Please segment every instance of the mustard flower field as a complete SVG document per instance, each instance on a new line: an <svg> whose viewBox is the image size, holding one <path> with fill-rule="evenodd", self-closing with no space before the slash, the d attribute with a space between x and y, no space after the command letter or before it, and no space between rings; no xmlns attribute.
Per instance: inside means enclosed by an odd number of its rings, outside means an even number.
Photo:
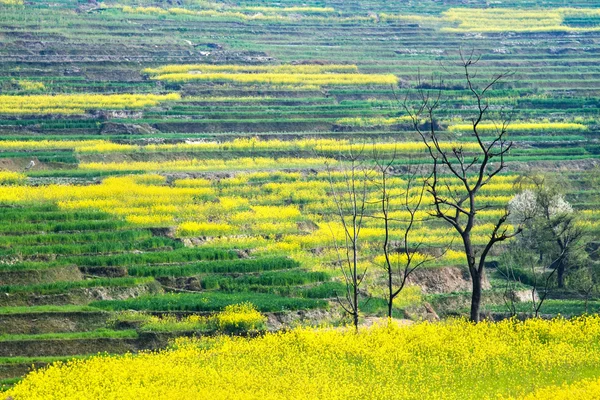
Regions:
<svg viewBox="0 0 600 400"><path fill-rule="evenodd" d="M0 399L524 399L600 399L600 142L600 7L595 0L408 1L272 0L0 0Z"/></svg>

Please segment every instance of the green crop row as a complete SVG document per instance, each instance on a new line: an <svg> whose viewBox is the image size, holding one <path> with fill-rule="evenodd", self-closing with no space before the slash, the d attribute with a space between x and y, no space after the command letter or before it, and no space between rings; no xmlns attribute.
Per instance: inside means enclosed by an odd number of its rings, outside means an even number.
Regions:
<svg viewBox="0 0 600 400"><path fill-rule="evenodd" d="M299 262L286 257L264 257L266 258L211 261L206 261L194 264L186 265L160 266L136 266L128 267L128 274L135 276L152 276L156 277L163 276L189 276L204 273L244 273L275 270L284 269L295 268L299 267Z"/></svg>
<svg viewBox="0 0 600 400"><path fill-rule="evenodd" d="M282 297L277 295L257 293L231 293L210 292L198 294L168 294L156 296L142 296L137 298L125 300L108 300L92 302L90 306L111 310L139 310L162 311L221 311L228 305L249 302L255 305L260 311L267 312L320 308L325 307L327 303L320 300Z"/></svg>
<svg viewBox="0 0 600 400"><path fill-rule="evenodd" d="M13 341L24 341L45 340L90 339L106 338L123 339L129 339L138 337L137 331L133 330L121 330L99 329L94 331L78 332L56 333L32 334L22 334L0 335L0 342Z"/></svg>
<svg viewBox="0 0 600 400"><path fill-rule="evenodd" d="M136 278L126 277L124 278L101 278L78 281L64 281L33 285L10 285L0 286L0 292L13 294L18 293L52 294L57 293L62 293L71 290L76 289L98 287L130 287L147 284L153 282L154 278Z"/></svg>
<svg viewBox="0 0 600 400"><path fill-rule="evenodd" d="M51 233L47 234L20 235L18 236L0 236L0 247L26 246L39 245L62 244L81 244L90 243L113 242L119 241L126 242L137 241L152 238L152 233L148 230L138 229L140 230L128 230L113 232L100 232L80 233L58 234Z"/></svg>
<svg viewBox="0 0 600 400"><path fill-rule="evenodd" d="M0 257L5 256L12 256L27 257L51 254L59 256L65 256L89 254L117 253L135 250L149 250L171 248L179 248L183 246L181 243L168 238L154 237L140 240L105 241L103 242L93 242L89 244L65 244L43 245L22 246L0 249Z"/></svg>
<svg viewBox="0 0 600 400"><path fill-rule="evenodd" d="M286 286L303 285L315 282L322 282L330 279L330 274L323 272L311 272L298 270L293 271L269 272L258 275L245 275L236 277L220 275L208 275L201 278L201 285L203 289L221 290L228 291L242 291L239 289L251 285L276 286Z"/></svg>

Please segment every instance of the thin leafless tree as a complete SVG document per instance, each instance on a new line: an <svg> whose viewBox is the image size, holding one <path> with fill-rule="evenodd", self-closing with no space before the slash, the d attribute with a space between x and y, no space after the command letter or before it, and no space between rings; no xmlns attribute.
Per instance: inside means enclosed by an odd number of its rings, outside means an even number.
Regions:
<svg viewBox="0 0 600 400"><path fill-rule="evenodd" d="M405 287L412 273L427 263L433 260L437 257L419 251L423 245L423 241L412 241L412 230L419 221L417 216L424 199L427 180L420 176L418 168L409 168L402 176L406 182L406 187L396 198L392 198L388 184L389 178L393 174L398 152L394 151L392 157L387 159L375 155L377 187L379 197L381 216L384 228L384 238L381 246L385 261L384 268L386 273L388 318L392 318L393 303ZM395 235L390 226L394 222L401 222L404 226L401 230L400 235L402 239L400 244L393 244L392 239ZM405 211L408 217L401 220L394 219L389 214L396 210Z"/></svg>
<svg viewBox="0 0 600 400"><path fill-rule="evenodd" d="M344 237L341 246L332 228L332 235L337 257L337 264L340 268L345 286L345 292L342 296L336 294L338 302L342 308L352 319L354 327L358 328L360 312L359 307L359 289L365 278L367 271L366 267L361 269L360 265L361 237L361 231L367 215L373 168L366 163L363 156L365 146L357 146L352 148L341 157L341 166L336 169L342 173L341 185L338 185L338 180L334 177L333 170L330 165L326 165L330 187L330 194L335 206L336 219L341 224Z"/></svg>
<svg viewBox="0 0 600 400"><path fill-rule="evenodd" d="M516 305L516 293L518 285L522 282L515 276L514 269L512 265L508 265L505 270L500 269L498 270L504 279L505 281L505 287L503 295L503 299L505 306L506 306L511 317L515 316L517 312Z"/></svg>
<svg viewBox="0 0 600 400"><path fill-rule="evenodd" d="M508 217L508 210L496 221L486 244L481 247L474 245L472 232L477 220L478 213L486 207L479 202L478 196L482 188L491 182L506 166L505 156L510 150L513 144L506 138L509 120L505 118L495 124L497 128L492 137L485 139L479 127L483 121L489 120L489 105L485 98L490 90L510 74L504 73L493 76L489 82L480 89L475 86L472 70L479 60L471 54L465 57L461 50L460 55L462 68L467 88L475 103L475 114L471 120L471 136L478 145L477 151L471 152L458 145L450 150L441 145L441 136L438 131L435 116L441 102L442 82L439 82L439 89L435 94L423 89L420 81L417 92L418 105L414 107L410 106L408 96L402 105L412 119L413 125L425 145L432 164L432 174L427 183L427 191L433 199L433 216L444 221L454 229L461 237L472 283L470 319L475 322L480 321L480 310L485 262L488 255L495 244L507 240L520 232L520 228L510 233L505 223ZM448 174L459 181L460 189L452 188L443 174ZM426 120L426 124L421 123L422 118Z"/></svg>

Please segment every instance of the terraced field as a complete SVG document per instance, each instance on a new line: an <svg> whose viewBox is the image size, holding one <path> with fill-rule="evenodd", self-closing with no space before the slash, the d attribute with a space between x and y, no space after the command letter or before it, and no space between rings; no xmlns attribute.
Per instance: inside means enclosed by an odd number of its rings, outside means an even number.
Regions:
<svg viewBox="0 0 600 400"><path fill-rule="evenodd" d="M341 321L336 297L345 291L336 263L335 242L343 244L342 228L336 218L332 191L346 184L338 167L352 148L397 160L390 187L400 193L408 184L401 173L408 167L428 165L427 153L401 103L417 86L429 93L441 91L444 102L436 121L448 148L477 149L468 127L474 108L459 62L459 49L481 55L473 82L483 85L495 72L513 72L488 98L493 115L510 115L509 135L515 145L507 157L508 169L481 193L485 208L475 229L477 246L484 243L501 211L516 192L515 183L521 173L540 172L566 183L567 200L585 217L581 224L596 238L600 229L599 156L600 54L600 10L594 1L575 0L565 9L563 1L504 1L488 8L488 2L459 0L409 2L318 0L299 3L289 0L224 3L185 0L176 2L125 1L101 3L67 0L49 2L0 0L0 379L10 386L31 368L74 356L83 357L99 352L120 353L160 347L181 331L153 329L148 315L213 315L236 303L250 302L268 317L268 328L299 324ZM393 310L396 317L428 316L422 305L428 301L440 315L465 313L469 287L458 237L441 222L428 219L429 203L422 210L413 235L437 258L416 276ZM384 231L380 219L365 222L362 266L369 268L362 307L366 317L386 315L379 246ZM484 299L488 310L502 312L504 285L493 267L504 248L498 247L492 255ZM578 300L548 302L546 313L581 314L584 305ZM454 276L453 284L439 284L434 276ZM481 126L484 135L494 135L494 124ZM592 300L586 306L597 312L600 301ZM406 224L398 221L392 228L400 232ZM401 222L407 215L399 211L395 217ZM429 76L443 76L443 84ZM408 97L408 107L418 103Z"/></svg>

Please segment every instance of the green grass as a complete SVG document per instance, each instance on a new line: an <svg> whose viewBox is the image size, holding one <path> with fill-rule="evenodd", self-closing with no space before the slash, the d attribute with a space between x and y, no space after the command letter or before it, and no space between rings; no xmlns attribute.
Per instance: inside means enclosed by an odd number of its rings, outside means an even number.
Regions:
<svg viewBox="0 0 600 400"><path fill-rule="evenodd" d="M383 317L388 315L388 307L387 302L385 299L377 297L373 297L366 299L360 299L360 307L363 312L368 315L375 315ZM393 307L392 312L393 318L405 318L404 312L396 307Z"/></svg>
<svg viewBox="0 0 600 400"><path fill-rule="evenodd" d="M60 293L75 289L98 287L129 287L148 284L155 280L152 278L136 278L126 277L124 278L99 278L80 281L65 281L33 285L10 285L0 286L0 292L9 293L26 293L47 294Z"/></svg>
<svg viewBox="0 0 600 400"><path fill-rule="evenodd" d="M62 234L42 234L24 235L0 236L0 247L8 247L32 245L81 244L105 241L128 241L148 239L152 237L152 233L148 230L126 230L118 232L96 232L84 233Z"/></svg>
<svg viewBox="0 0 600 400"><path fill-rule="evenodd" d="M342 297L346 293L346 289L345 285L340 282L325 282L318 285L309 288L301 289L301 293L303 297L310 298L320 299L329 298L334 298L337 296Z"/></svg>
<svg viewBox="0 0 600 400"><path fill-rule="evenodd" d="M154 237L140 240L129 240L125 239L116 241L96 241L92 240L90 244L63 244L41 245L23 246L0 249L0 256L8 257L18 255L22 257L36 257L42 254L51 254L63 256L68 256L86 254L118 253L135 250L149 250L169 248L172 246L176 248L183 245L168 238Z"/></svg>
<svg viewBox="0 0 600 400"><path fill-rule="evenodd" d="M57 306L51 305L44 305L40 306L22 306L4 307L0 307L0 315L23 314L49 313L94 312L101 312L103 311L90 306L68 305Z"/></svg>
<svg viewBox="0 0 600 400"><path fill-rule="evenodd" d="M139 337L136 330L121 330L99 329L94 331L78 332L56 333L32 334L22 334L0 335L0 342L13 341L54 340L92 339L107 338L122 339L135 338Z"/></svg>
<svg viewBox="0 0 600 400"><path fill-rule="evenodd" d="M134 266L128 268L128 274L135 276L152 276L156 277L165 276L188 276L203 273L245 273L283 269L296 268L300 266L298 262L286 257L265 257L256 259L246 259L215 261L206 261L190 265L174 266ZM206 288L215 288L219 283L214 281L211 277L206 277L209 281Z"/></svg>
<svg viewBox="0 0 600 400"><path fill-rule="evenodd" d="M29 207L4 209L0 216L0 221L3 221L13 223L21 223L43 222L47 223L53 221L68 222L72 221L91 220L97 221L100 220L109 220L115 218L108 214L100 212L90 211L80 211L70 212L60 211L52 206L45 207L29 209Z"/></svg>
<svg viewBox="0 0 600 400"><path fill-rule="evenodd" d="M26 364L47 363L51 363L59 361L67 361L73 359L83 359L87 357L94 356L92 355L75 355L73 356L56 356L34 357L0 357L0 364Z"/></svg>
<svg viewBox="0 0 600 400"><path fill-rule="evenodd" d="M0 392L3 392L7 390L12 386L16 384L24 378L20 377L16 377L14 378L0 379Z"/></svg>
<svg viewBox="0 0 600 400"><path fill-rule="evenodd" d="M136 254L131 253L114 255L94 255L64 258L64 262L71 263L82 266L127 266L139 264L166 264L205 260L230 260L238 258L238 254L234 251L209 248L180 248L173 251L157 251L148 253Z"/></svg>
<svg viewBox="0 0 600 400"><path fill-rule="evenodd" d="M228 305L249 302L255 305L258 310L265 312L320 308L325 307L327 303L321 300L282 297L277 295L257 293L235 293L208 292L197 294L168 294L156 296L146 296L125 300L109 300L92 302L90 306L108 310L139 310L162 311L221 311Z"/></svg>
<svg viewBox="0 0 600 400"><path fill-rule="evenodd" d="M99 254L93 253L77 256L60 257L55 261L44 262L34 261L24 261L11 264L0 265L0 271L43 270L49 268L71 265L76 265L82 267L129 267L133 271L150 271L153 264L156 268L164 267L166 272L173 267L173 273L177 274L177 268L185 268L181 266L168 266L170 264L209 260L234 260L238 258L238 253L232 250L216 249L207 247L201 248L181 248L181 244L175 244L176 249L165 250L161 249L145 253ZM140 272L139 276L152 276L150 272L144 273ZM196 267L201 271L201 267Z"/></svg>
<svg viewBox="0 0 600 400"><path fill-rule="evenodd" d="M37 223L7 223L4 225L0 225L0 235L4 235L35 234L41 232L52 232L56 233L63 232L77 232L87 231L110 230L114 231L116 230L123 229L127 224L123 221L90 220L88 221L77 221L71 222L49 223L45 222Z"/></svg>
<svg viewBox="0 0 600 400"><path fill-rule="evenodd" d="M315 282L321 282L330 279L330 275L324 272L312 272L301 270L296 270L292 271L284 271L268 272L257 275L247 275L235 277L219 275L208 275L201 278L201 286L205 289L238 290L237 288L251 285L274 286L290 286L303 285ZM294 267L298 266L298 263L294 263Z"/></svg>

